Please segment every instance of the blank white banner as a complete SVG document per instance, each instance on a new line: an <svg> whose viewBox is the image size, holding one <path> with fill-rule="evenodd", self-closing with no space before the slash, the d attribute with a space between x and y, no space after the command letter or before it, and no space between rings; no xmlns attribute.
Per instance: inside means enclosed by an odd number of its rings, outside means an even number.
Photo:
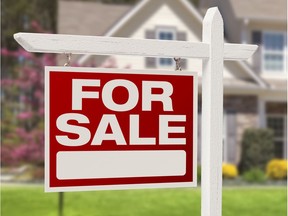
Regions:
<svg viewBox="0 0 288 216"><path fill-rule="evenodd" d="M186 153L182 150L165 150L161 151L73 151L57 152L57 179L76 179L107 178L139 177L168 176L183 176L186 172Z"/></svg>

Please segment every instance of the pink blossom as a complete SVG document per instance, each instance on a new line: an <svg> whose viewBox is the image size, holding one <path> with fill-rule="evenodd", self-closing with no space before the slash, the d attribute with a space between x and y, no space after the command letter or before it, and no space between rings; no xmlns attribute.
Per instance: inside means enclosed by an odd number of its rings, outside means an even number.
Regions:
<svg viewBox="0 0 288 216"><path fill-rule="evenodd" d="M13 70L11 74L17 75L17 78L5 78L0 82L6 94L7 98L13 98L16 110L22 109L21 111L16 117L21 121L18 121L16 126L10 127L3 137L3 145L1 151L1 160L3 164L8 165L18 164L23 162L27 163L43 163L44 159L44 135L43 128L44 100L44 66L49 65L56 65L56 56L52 54L35 55L34 53L30 53L21 48L15 51L8 50L7 48L1 49L1 54L4 58L8 57L15 58L15 62L22 63L9 68ZM45 32L45 31L36 20L31 23L32 28L34 28L36 32ZM11 122L11 119L1 122L4 124ZM18 62L21 57L22 61Z"/></svg>
<svg viewBox="0 0 288 216"><path fill-rule="evenodd" d="M37 90L34 92L34 96L39 99L42 99L43 97L43 91L39 90Z"/></svg>
<svg viewBox="0 0 288 216"><path fill-rule="evenodd" d="M19 119L24 120L30 119L33 115L33 113L31 112L23 112L19 114L18 117Z"/></svg>
<svg viewBox="0 0 288 216"><path fill-rule="evenodd" d="M10 51L6 48L2 48L1 51L1 55L4 56L9 56Z"/></svg>
<svg viewBox="0 0 288 216"><path fill-rule="evenodd" d="M36 55L28 52L22 49L15 51L11 51L5 48L1 49L1 50L1 55L18 60L21 56L23 60L20 65L13 67L15 74L17 74L17 78L13 79L5 79L1 80L1 84L4 90L11 91L12 98L17 98L17 108L20 107L21 111L16 117L20 120L15 127L3 136L3 145L1 151L1 160L4 165L15 165L25 162L25 163L42 164L44 161L44 146L43 115L45 111L44 108L44 66L57 65L56 56L51 54ZM115 57L109 57L100 67L115 68L118 66ZM30 25L38 32L45 32L38 22L34 21ZM14 140L12 144L4 143L8 140ZM72 66L80 66L76 63L73 63ZM131 67L128 64L126 68Z"/></svg>
<svg viewBox="0 0 288 216"><path fill-rule="evenodd" d="M107 58L101 66L101 67L108 68L117 68L118 66L117 67L117 62L115 58L116 57L110 57L108 58Z"/></svg>
<svg viewBox="0 0 288 216"><path fill-rule="evenodd" d="M28 52L23 49L19 49L17 54L19 55L17 56L21 56L27 59L33 59L34 57L34 55L32 53Z"/></svg>
<svg viewBox="0 0 288 216"><path fill-rule="evenodd" d="M38 115L42 116L45 112L44 108L41 107L38 112Z"/></svg>
<svg viewBox="0 0 288 216"><path fill-rule="evenodd" d="M12 86L13 85L15 81L10 79L3 79L2 81L1 79L1 84L3 87L8 86Z"/></svg>
<svg viewBox="0 0 288 216"><path fill-rule="evenodd" d="M12 154L13 150L14 149L9 146L10 145L5 145L3 144L0 150L1 156L1 162L2 166L12 165L14 164L14 160Z"/></svg>

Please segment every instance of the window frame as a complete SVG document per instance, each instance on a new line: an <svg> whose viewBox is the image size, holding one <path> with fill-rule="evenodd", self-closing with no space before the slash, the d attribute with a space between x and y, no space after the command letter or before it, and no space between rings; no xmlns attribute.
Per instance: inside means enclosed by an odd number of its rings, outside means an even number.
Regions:
<svg viewBox="0 0 288 216"><path fill-rule="evenodd" d="M284 122L283 129L283 137L276 137L274 136L273 138L275 143L277 141L282 141L283 143L283 151L282 158L286 158L287 160L287 116L284 114L266 114L266 127L269 128L268 125L268 118L283 118Z"/></svg>
<svg viewBox="0 0 288 216"><path fill-rule="evenodd" d="M287 33L284 31L278 31L264 30L266 31L262 31L262 43L261 62L261 68L264 73L269 74L276 74L274 75L280 74L284 74L287 69L287 60L286 62L287 56ZM265 47L265 34L276 35L282 35L284 39L284 48L282 51L266 50ZM269 69L265 68L265 55L267 55L268 54L272 54L270 55L276 54L281 55L283 58L283 69L281 70L277 70Z"/></svg>
<svg viewBox="0 0 288 216"><path fill-rule="evenodd" d="M160 27L156 27L156 39L160 40L160 35L161 33L166 32L172 33L172 40L176 40L177 38L177 29L175 27L169 26L158 26ZM157 68L161 68L170 69L174 67L173 60L171 57L172 61L172 64L170 65L165 65L161 64L161 59L163 58L157 58L156 62L156 66Z"/></svg>

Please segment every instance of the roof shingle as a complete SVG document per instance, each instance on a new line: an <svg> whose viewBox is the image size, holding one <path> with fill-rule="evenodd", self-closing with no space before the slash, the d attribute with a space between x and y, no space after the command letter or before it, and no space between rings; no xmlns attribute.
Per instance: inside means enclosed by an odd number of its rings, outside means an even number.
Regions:
<svg viewBox="0 0 288 216"><path fill-rule="evenodd" d="M63 1L58 1L58 33L63 34L72 34L93 35L98 36L103 35L123 16L131 9L132 5L123 5L105 4L97 2L68 1Z"/></svg>
<svg viewBox="0 0 288 216"><path fill-rule="evenodd" d="M287 10L286 12L287 4L287 0L230 0L230 2L236 17L241 18L261 19L272 20L287 20Z"/></svg>

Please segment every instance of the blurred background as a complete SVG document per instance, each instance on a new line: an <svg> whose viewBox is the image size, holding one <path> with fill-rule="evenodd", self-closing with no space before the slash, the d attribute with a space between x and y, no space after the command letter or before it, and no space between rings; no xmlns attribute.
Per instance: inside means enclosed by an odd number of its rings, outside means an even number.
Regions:
<svg viewBox="0 0 288 216"><path fill-rule="evenodd" d="M224 65L223 172L223 215L272 215L281 216L287 215L287 196L286 192L287 180L287 0L281 0L168 0L40 0L2 0L1 11L1 202L1 212L3 216L26 215L58 215L58 193L46 194L43 189L44 165L44 66L51 65L62 66L67 60L65 55L42 54L28 53L17 44L13 37L13 33L22 32L53 33L119 37L200 42L202 37L202 20L208 8L217 6L223 15L226 42L256 44L260 46L252 58L245 62L226 61ZM151 190L64 193L64 215L191 215L200 215L200 189L187 189ZM175 66L174 60L169 58L148 58L132 56L104 56L72 55L72 66L88 66L93 67L174 70ZM195 71L199 74L198 131L198 179L200 187L201 181L201 82L202 61L197 59L181 59L182 70Z"/></svg>

